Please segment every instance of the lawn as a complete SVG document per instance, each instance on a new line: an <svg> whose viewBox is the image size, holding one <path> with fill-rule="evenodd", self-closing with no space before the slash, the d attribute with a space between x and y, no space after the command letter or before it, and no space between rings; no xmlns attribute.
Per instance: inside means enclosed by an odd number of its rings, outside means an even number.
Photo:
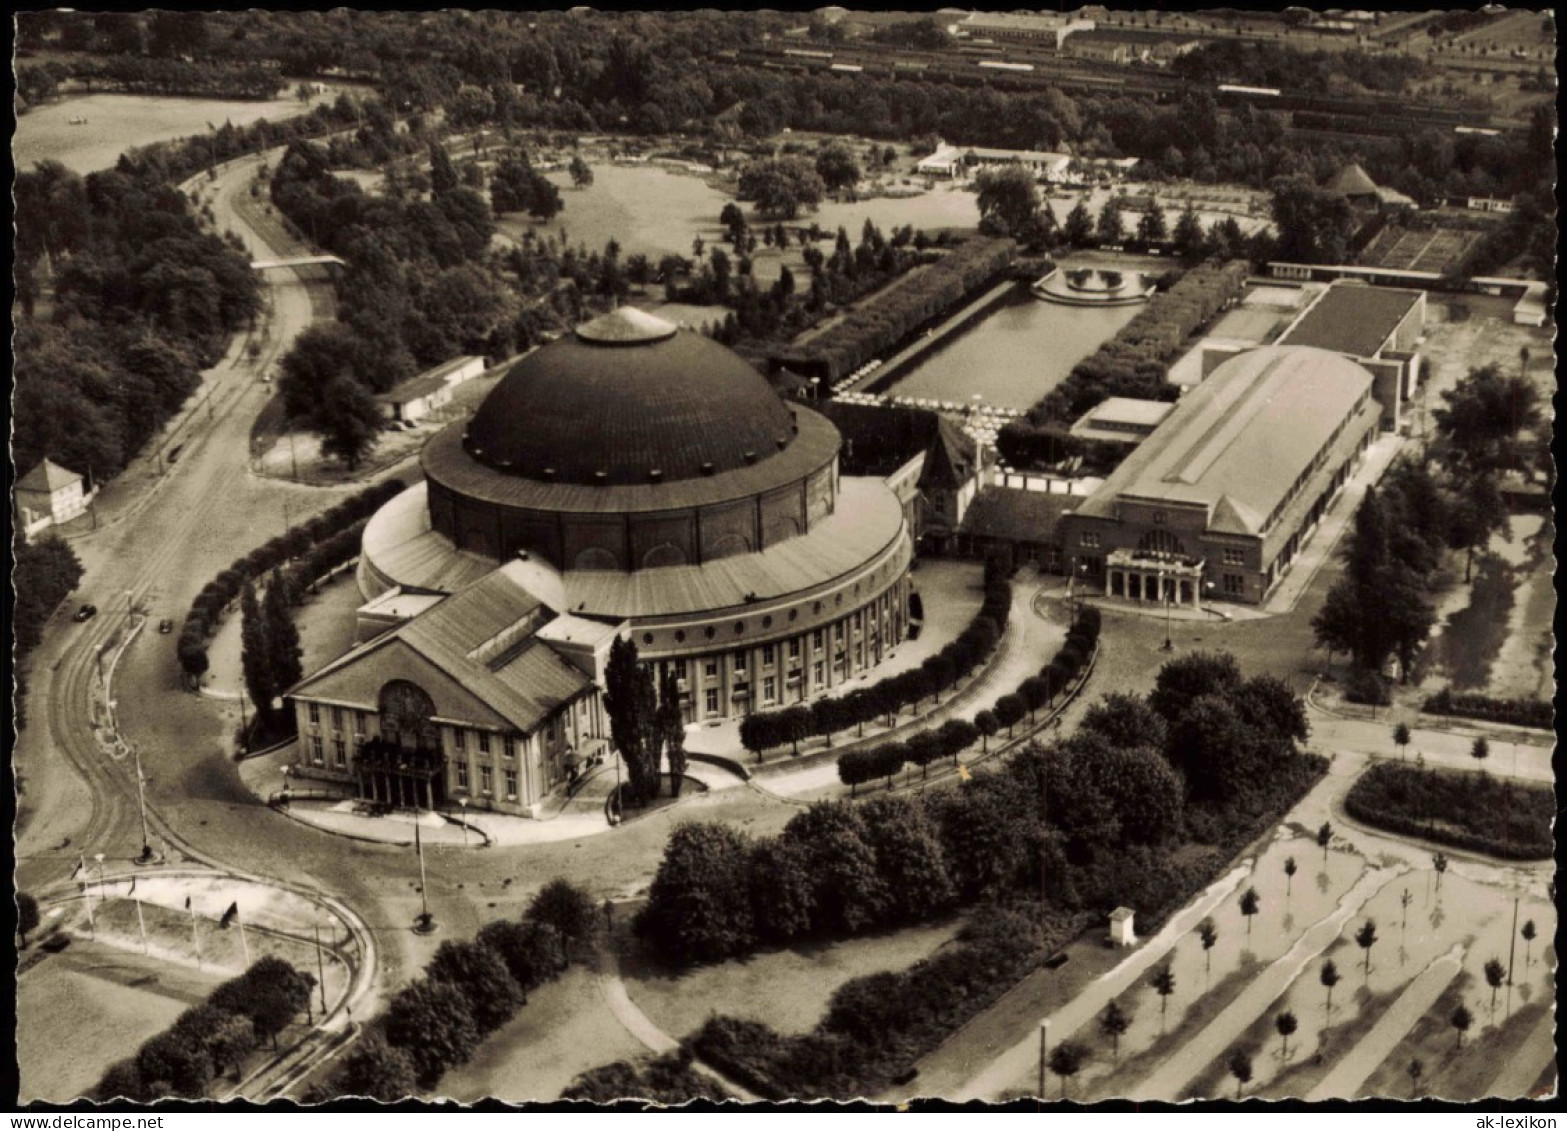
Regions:
<svg viewBox="0 0 1567 1131"><path fill-rule="evenodd" d="M818 1024L833 993L846 981L872 973L905 969L949 943L963 926L961 918L942 923L826 944L803 944L788 949L760 952L746 959L679 970L665 969L641 952L629 930L622 930L618 943L623 949L622 971L630 997L662 1030L679 1039L695 1031L714 1013L763 1022L782 1034L807 1033Z"/></svg>
<svg viewBox="0 0 1567 1131"><path fill-rule="evenodd" d="M17 1061L20 1080L19 1100L67 1102L89 1091L110 1064L134 1054L140 1044L168 1026L186 1009L200 1001L220 981L220 975L154 963L139 956L77 938L66 952L46 958L17 981Z"/></svg>
<svg viewBox="0 0 1567 1131"><path fill-rule="evenodd" d="M112 94L89 94L35 106L18 119L12 145L13 159L18 170L30 169L37 161L55 160L81 175L113 166L121 154L131 148L190 136L230 122L238 128L263 118L276 121L302 114L323 100L336 100L340 90L333 89L304 103L291 93L267 102ZM85 124L70 125L71 118L86 117Z"/></svg>

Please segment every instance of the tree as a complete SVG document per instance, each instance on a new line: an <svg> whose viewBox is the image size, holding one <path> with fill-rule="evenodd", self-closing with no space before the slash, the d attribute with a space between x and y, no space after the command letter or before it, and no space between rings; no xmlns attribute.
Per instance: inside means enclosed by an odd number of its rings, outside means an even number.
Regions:
<svg viewBox="0 0 1567 1131"><path fill-rule="evenodd" d="M1525 373L1505 374L1494 364L1473 369L1451 389L1442 393L1444 405L1433 412L1438 432L1444 443L1443 461L1457 474L1472 474L1499 470L1519 463L1516 442L1520 433L1539 423L1539 393Z"/></svg>
<svg viewBox="0 0 1567 1131"><path fill-rule="evenodd" d="M1013 728L1028 713L1025 701L1018 694L1008 694L1002 696L997 700L993 709L998 721L1007 727L1008 737L1012 736Z"/></svg>
<svg viewBox="0 0 1567 1131"><path fill-rule="evenodd" d="M272 956L257 959L243 975L218 987L209 998L210 1005L250 1017L258 1039L269 1040L276 1051L278 1035L301 1013L306 1011L315 978Z"/></svg>
<svg viewBox="0 0 1567 1131"><path fill-rule="evenodd" d="M1231 1052L1227 1060L1228 1071L1235 1079L1237 1083L1237 1100L1241 1097L1244 1085L1251 1080L1253 1072L1252 1059L1244 1050L1236 1049Z"/></svg>
<svg viewBox="0 0 1567 1131"><path fill-rule="evenodd" d="M28 893L18 891L15 897L17 916L15 927L22 950L27 947L27 934L38 927L41 920L38 905L35 898ZM1532 921L1528 926L1532 933ZM1532 934L1525 937L1532 938Z"/></svg>
<svg viewBox="0 0 1567 1131"><path fill-rule="evenodd" d="M1340 981L1341 977L1333 960L1325 959L1320 969L1319 980L1326 990L1325 1014L1331 1016L1331 998L1334 986Z"/></svg>
<svg viewBox="0 0 1567 1131"><path fill-rule="evenodd" d="M289 586L280 568L274 567L269 578L262 606L268 649L268 665L273 682L271 693L266 701L257 700L258 708L271 714L272 700L303 679L301 638L292 616Z"/></svg>
<svg viewBox="0 0 1567 1131"><path fill-rule="evenodd" d="M429 144L429 152L431 163L431 171L430 175L432 196L441 197L458 188L462 183L453 163L444 146L434 139Z"/></svg>
<svg viewBox="0 0 1567 1131"><path fill-rule="evenodd" d="M1477 737L1472 743L1470 751L1471 757L1476 760L1479 772L1484 775L1484 762L1489 756L1489 744L1487 739L1483 737Z"/></svg>
<svg viewBox="0 0 1567 1131"><path fill-rule="evenodd" d="M1155 201L1140 217L1137 227L1137 238L1146 244L1155 244L1162 243L1170 237L1162 207Z"/></svg>
<svg viewBox="0 0 1567 1131"><path fill-rule="evenodd" d="M1448 864L1448 860L1443 852L1439 851L1433 854L1432 862L1434 870L1436 874L1436 887L1439 894L1441 890L1442 879Z"/></svg>
<svg viewBox="0 0 1567 1131"><path fill-rule="evenodd" d="M141 1046L136 1056L136 1067L142 1081L151 1090L162 1084L174 1095L189 1098L202 1097L214 1074L209 1055L188 1033L172 1028L153 1037Z"/></svg>
<svg viewBox="0 0 1567 1131"><path fill-rule="evenodd" d="M861 178L861 169L856 159L842 144L835 142L823 148L816 156L815 170L827 190L834 192L853 187Z"/></svg>
<svg viewBox="0 0 1567 1131"><path fill-rule="evenodd" d="M626 793L633 804L644 803L656 795L658 775L658 744L657 701L652 672L640 663L637 645L629 638L618 638L612 643L605 675L605 709L610 719L612 740L625 762L630 779Z"/></svg>
<svg viewBox="0 0 1567 1131"><path fill-rule="evenodd" d="M666 844L665 853L649 889L648 904L637 919L636 930L670 960L682 963L713 961L748 952L753 945L751 907L746 871L750 848L749 839L730 827L714 823L688 823L678 826Z"/></svg>
<svg viewBox="0 0 1567 1131"><path fill-rule="evenodd" d="M1284 863L1284 870L1287 880L1287 889L1286 896L1288 901L1292 892L1292 880L1298 869L1294 856L1288 856Z"/></svg>
<svg viewBox="0 0 1567 1131"><path fill-rule="evenodd" d="M981 218L980 228L984 234L1034 242L1041 233L1040 203L1033 173L1020 165L1008 165L998 169L983 169L976 178L977 202Z"/></svg>
<svg viewBox="0 0 1567 1131"><path fill-rule="evenodd" d="M1322 189L1302 177L1280 177L1271 182L1272 212L1278 236L1277 258L1288 262L1305 263L1345 263L1350 237L1357 224L1354 210L1345 197Z"/></svg>
<svg viewBox="0 0 1567 1131"><path fill-rule="evenodd" d="M221 1019L206 1032L206 1046L213 1062L214 1074L220 1074L226 1066L235 1078L239 1077L244 1059L255 1049L257 1042L253 1024L249 1018L235 1014L222 1014Z"/></svg>
<svg viewBox="0 0 1567 1131"><path fill-rule="evenodd" d="M1199 217L1189 201L1178 218L1173 233L1173 247L1175 254L1188 264L1194 263L1202 259L1205 251L1204 236Z"/></svg>
<svg viewBox="0 0 1567 1131"><path fill-rule="evenodd" d="M1497 958L1493 957L1484 964L1483 970L1485 978L1492 991L1490 1006L1490 1012L1494 1024L1494 1016L1497 993L1506 980L1506 970L1502 963Z"/></svg>
<svg viewBox="0 0 1567 1131"><path fill-rule="evenodd" d="M501 958L512 978L525 993L554 978L567 967L565 944L556 928L548 923L496 920L483 926L475 937L476 942L491 949Z"/></svg>
<svg viewBox="0 0 1567 1131"><path fill-rule="evenodd" d="M1378 940L1374 920L1368 918L1355 935L1355 941L1365 953L1365 959L1364 968L1366 980L1369 981L1369 972L1371 949Z"/></svg>
<svg viewBox="0 0 1567 1131"><path fill-rule="evenodd" d="M817 170L802 157L779 157L753 161L740 171L736 192L740 199L754 202L759 216L765 220L788 220L796 218L801 210L814 210L821 200L826 188Z"/></svg>
<svg viewBox="0 0 1567 1131"><path fill-rule="evenodd" d="M1085 200L1079 200L1077 204L1070 210L1062 226L1062 238L1070 247L1081 248L1088 244L1093 234L1093 221Z"/></svg>
<svg viewBox="0 0 1567 1131"><path fill-rule="evenodd" d="M1088 1057L1087 1047L1070 1040L1065 1040L1058 1043L1049 1053L1048 1064L1051 1071L1062 1080L1062 1095L1064 1099L1068 1081L1079 1071Z"/></svg>
<svg viewBox="0 0 1567 1131"><path fill-rule="evenodd" d="M1411 1098L1417 1097L1419 1092L1419 1082L1424 1072L1424 1063L1418 1058L1412 1058L1406 1069L1411 1081Z"/></svg>
<svg viewBox="0 0 1567 1131"><path fill-rule="evenodd" d="M450 983L458 990L466 1001L473 1024L480 1037L492 1032L511 1019L526 1000L522 989L512 977L501 956L497 951L476 942L448 940L441 943L426 969L428 979Z"/></svg>
<svg viewBox="0 0 1567 1131"><path fill-rule="evenodd" d="M806 854L797 843L776 838L767 838L756 843L748 867L751 910L756 937L761 941L774 944L786 943L810 930L814 909L814 891Z"/></svg>
<svg viewBox="0 0 1567 1131"><path fill-rule="evenodd" d="M1508 512L1497 484L1495 472L1474 471L1467 474L1459 483L1457 492L1449 509L1448 546L1466 551L1466 583L1472 581L1475 552L1488 545L1493 534L1507 530Z"/></svg>
<svg viewBox="0 0 1567 1131"><path fill-rule="evenodd" d="M1533 919L1525 921L1519 933L1526 943L1526 972L1532 963L1532 943L1538 934Z"/></svg>
<svg viewBox="0 0 1567 1131"><path fill-rule="evenodd" d="M312 415L311 424L320 437L322 453L338 459L350 470L357 470L364 458L374 446L384 419L382 412L367 389L347 373L341 373L334 377L321 389L319 401Z"/></svg>
<svg viewBox="0 0 1567 1131"><path fill-rule="evenodd" d="M845 802L817 803L787 822L781 838L800 847L813 883L812 903L815 929L836 935L851 934L884 918L893 897L879 871L869 828L859 810Z"/></svg>
<svg viewBox="0 0 1567 1131"><path fill-rule="evenodd" d="M241 663L245 686L251 700L260 708L270 703L276 684L270 665L271 651L267 637L267 626L258 601L253 583L246 580L241 595ZM248 747L248 734L244 740Z"/></svg>
<svg viewBox="0 0 1567 1131"><path fill-rule="evenodd" d="M1248 939L1251 931L1252 919L1258 912L1260 908L1260 897L1254 887L1248 887L1241 897L1239 906L1242 914L1246 917Z"/></svg>
<svg viewBox="0 0 1567 1131"><path fill-rule="evenodd" d="M144 1103L151 1098L141 1075L136 1059L132 1058L117 1062L108 1068L93 1089L90 1097L100 1102L121 1099Z"/></svg>
<svg viewBox="0 0 1567 1131"><path fill-rule="evenodd" d="M1116 1000L1112 1000L1100 1016L1100 1030L1112 1041L1112 1057L1118 1059L1119 1038L1129 1029L1131 1020Z"/></svg>
<svg viewBox="0 0 1567 1131"><path fill-rule="evenodd" d="M1288 1043L1290 1036L1294 1034L1298 1027L1298 1021L1295 1014L1288 1009L1279 1013L1275 1019L1275 1027L1282 1039L1281 1055L1283 1059L1288 1060Z"/></svg>
<svg viewBox="0 0 1567 1131"><path fill-rule="evenodd" d="M1217 927L1211 917L1205 917L1198 925L1199 936L1205 959L1205 975L1211 975L1211 951L1218 939Z"/></svg>
<svg viewBox="0 0 1567 1131"><path fill-rule="evenodd" d="M1227 695L1241 688L1243 680L1234 656L1226 652L1213 653L1197 652L1166 662L1157 673L1155 687L1148 697L1148 705L1169 724L1177 724L1195 699L1208 695Z"/></svg>
<svg viewBox="0 0 1567 1131"><path fill-rule="evenodd" d="M1322 848L1324 864L1326 864L1328 849L1332 839L1333 832L1331 823L1325 821L1317 831L1316 838L1318 845Z"/></svg>
<svg viewBox="0 0 1567 1131"><path fill-rule="evenodd" d="M562 877L557 877L545 885L531 900L524 915L525 921L553 926L568 948L578 947L592 940L596 932L597 908L594 900L584 888Z"/></svg>
<svg viewBox="0 0 1567 1131"><path fill-rule="evenodd" d="M1118 245L1125 241L1125 226L1120 204L1112 195L1102 207L1097 220L1095 234L1100 245Z"/></svg>
<svg viewBox="0 0 1567 1131"><path fill-rule="evenodd" d="M447 1070L466 1061L477 1047L480 1037L467 996L454 983L432 978L420 978L392 997L385 1018L386 1039L393 1046L402 1050L412 1063L417 1083L424 1088L432 1088Z"/></svg>
<svg viewBox="0 0 1567 1131"><path fill-rule="evenodd" d="M1473 1015L1465 1006L1460 1004L1450 1016L1450 1023L1457 1033L1456 1047L1462 1049L1464 1037L1473 1022Z"/></svg>
<svg viewBox="0 0 1567 1131"><path fill-rule="evenodd" d="M1142 697L1122 692L1114 692L1105 695L1085 713L1079 730L1100 734L1114 746L1123 748L1150 747L1161 749L1167 744L1168 728L1165 718L1155 712Z"/></svg>
<svg viewBox="0 0 1567 1131"><path fill-rule="evenodd" d="M335 1080L335 1091L341 1096L361 1096L387 1103L392 1103L413 1095L418 1089L412 1060L404 1050L391 1046L379 1030L373 1030L357 1042L344 1058Z"/></svg>
<svg viewBox="0 0 1567 1131"><path fill-rule="evenodd" d="M581 156L579 153L573 156L569 166L569 174L574 185L578 190L592 185L594 181L594 174L592 169Z"/></svg>
<svg viewBox="0 0 1567 1131"><path fill-rule="evenodd" d="M1168 961L1157 969L1152 979L1152 984L1161 999L1161 1033L1164 1032L1166 1015L1169 996L1173 994L1176 986L1176 981L1172 966Z"/></svg>
<svg viewBox="0 0 1567 1131"><path fill-rule="evenodd" d="M982 753L988 752L988 739L998 733L1001 725L995 712L988 709L983 709L976 714L974 721L974 725L983 738Z"/></svg>
<svg viewBox="0 0 1567 1131"><path fill-rule="evenodd" d="M874 855L876 869L886 888L889 917L894 921L911 923L926 920L952 904L955 894L940 839L923 806L906 798L877 798L860 807L865 829L865 838Z"/></svg>
<svg viewBox="0 0 1567 1131"><path fill-rule="evenodd" d="M1393 729L1393 741L1400 753L1400 762L1404 757L1404 752L1412 738L1410 728L1404 723L1400 722Z"/></svg>
<svg viewBox="0 0 1567 1131"><path fill-rule="evenodd" d="M661 678L656 723L664 753L668 763L670 779L670 797L680 797L688 761L685 749L685 726L677 678L672 668L666 668Z"/></svg>

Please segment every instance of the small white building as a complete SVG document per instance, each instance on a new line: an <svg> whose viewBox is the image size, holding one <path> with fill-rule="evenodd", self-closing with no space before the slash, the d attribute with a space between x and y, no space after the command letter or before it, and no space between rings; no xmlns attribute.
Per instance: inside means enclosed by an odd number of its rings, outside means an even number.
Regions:
<svg viewBox="0 0 1567 1131"><path fill-rule="evenodd" d="M1137 941L1134 929L1134 910L1121 905L1109 914L1109 939L1114 945L1125 946L1135 945Z"/></svg>
<svg viewBox="0 0 1567 1131"><path fill-rule="evenodd" d="M406 381L376 398L377 403L383 406L388 420L410 423L417 421L450 401L455 387L484 372L486 360L478 356L465 356L454 359Z"/></svg>
<svg viewBox="0 0 1567 1131"><path fill-rule="evenodd" d="M992 169L1012 165L1019 165L1029 170L1038 180L1053 182L1065 180L1072 157L1066 154L1042 151L1022 151L981 147L959 147L943 143L938 144L937 150L917 163L916 172L925 175L959 179L968 177L983 169Z"/></svg>
<svg viewBox="0 0 1567 1131"><path fill-rule="evenodd" d="M92 496L85 490L82 476L46 459L16 483L15 496L19 520L25 537L30 539L37 533L51 526L65 523L85 512Z"/></svg>

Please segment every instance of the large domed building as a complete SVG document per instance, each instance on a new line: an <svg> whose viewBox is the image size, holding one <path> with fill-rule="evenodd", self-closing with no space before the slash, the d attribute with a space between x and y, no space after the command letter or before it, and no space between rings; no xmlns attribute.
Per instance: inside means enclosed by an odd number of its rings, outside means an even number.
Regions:
<svg viewBox="0 0 1567 1131"><path fill-rule="evenodd" d="M432 806L453 795L527 812L608 734L596 696L610 641L627 633L645 661L674 670L688 723L800 702L875 666L906 632L912 540L905 499L883 478L839 476L840 433L825 417L779 397L760 374L724 346L634 308L618 308L516 362L471 417L431 438L421 456L424 480L388 503L366 526L358 571L361 644L292 691L302 728L302 772L359 781L367 797ZM381 717L386 684L401 682L425 693L389 744ZM532 764L499 787L496 765L485 771L474 752L536 748ZM415 785L383 783L387 765L410 765L415 748L429 767ZM322 726L333 710L355 710L358 734ZM390 756L348 760L353 738ZM425 683L451 684L444 703ZM500 731L494 741L460 732ZM404 715L414 698L400 692Z"/></svg>

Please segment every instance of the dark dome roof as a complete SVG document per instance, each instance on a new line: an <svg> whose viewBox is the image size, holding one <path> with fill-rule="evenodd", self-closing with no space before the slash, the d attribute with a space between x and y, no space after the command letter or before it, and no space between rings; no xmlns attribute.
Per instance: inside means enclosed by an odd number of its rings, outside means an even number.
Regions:
<svg viewBox="0 0 1567 1131"><path fill-rule="evenodd" d="M489 466L531 479L576 484L642 484L680 480L727 471L766 459L793 440L793 415L760 373L724 346L637 309L624 307L590 322L519 361L488 395L468 425L463 444L469 455Z"/></svg>

